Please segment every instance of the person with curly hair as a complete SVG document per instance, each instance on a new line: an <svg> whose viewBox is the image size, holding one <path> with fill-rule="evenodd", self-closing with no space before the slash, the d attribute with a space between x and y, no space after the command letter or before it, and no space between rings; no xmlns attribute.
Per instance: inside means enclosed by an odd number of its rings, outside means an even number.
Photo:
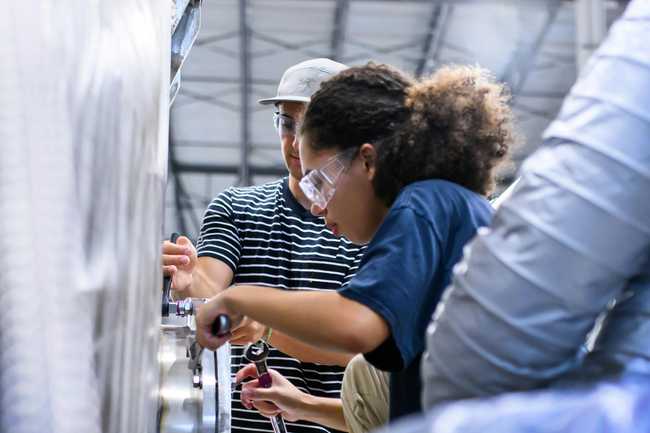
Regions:
<svg viewBox="0 0 650 433"><path fill-rule="evenodd" d="M418 81L390 66L371 63L350 68L323 82L311 100L303 119L300 155L303 175L300 186L312 203L311 212L322 217L334 234L368 245L356 276L337 292L297 291L288 292L266 287L234 286L213 298L199 311L197 331L201 345L214 349L229 338L211 336L210 325L220 313L237 320L244 315L317 347L362 354L370 365L390 373L390 420L420 411L420 362L427 325L466 243L491 220L493 210L486 198L494 186L495 167L504 160L513 141L513 116L508 104L508 93L483 68L462 66L443 67L430 77ZM260 405L268 415L279 413L291 418L310 415L285 394L249 385L249 404ZM296 391L283 387L279 376L274 376L277 386L289 393Z"/></svg>

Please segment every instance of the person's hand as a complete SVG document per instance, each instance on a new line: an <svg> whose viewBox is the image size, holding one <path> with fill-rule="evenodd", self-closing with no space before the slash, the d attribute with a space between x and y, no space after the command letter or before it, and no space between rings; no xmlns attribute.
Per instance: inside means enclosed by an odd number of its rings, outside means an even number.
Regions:
<svg viewBox="0 0 650 433"><path fill-rule="evenodd" d="M192 274L197 262L197 253L195 248L187 237L179 236L175 244L168 241L163 241L162 252L163 275L172 277L172 282L171 287L176 298L183 298L188 297L192 282Z"/></svg>
<svg viewBox="0 0 650 433"><path fill-rule="evenodd" d="M267 328L263 325L245 316L239 325L239 326L232 330L231 344L237 344L242 345L255 342L261 339Z"/></svg>
<svg viewBox="0 0 650 433"><path fill-rule="evenodd" d="M197 340L202 347L212 350L217 349L231 339L232 333L228 332L221 336L212 335L212 326L214 322L219 315L224 315L228 316L231 322L231 330L237 328L242 320L242 316L232 311L229 311L224 304L223 299L227 292L222 292L205 303L199 306L196 316L196 336Z"/></svg>
<svg viewBox="0 0 650 433"><path fill-rule="evenodd" d="M236 375L237 384L248 378L254 378L256 379L242 384L241 401L244 406L249 409L254 407L263 415L270 418L280 414L285 420L293 422L304 418L305 408L308 403L310 395L301 391L297 388L287 379L275 370L269 369L272 381L272 386L268 388L261 387L257 378L257 370L254 364L249 364L238 371Z"/></svg>

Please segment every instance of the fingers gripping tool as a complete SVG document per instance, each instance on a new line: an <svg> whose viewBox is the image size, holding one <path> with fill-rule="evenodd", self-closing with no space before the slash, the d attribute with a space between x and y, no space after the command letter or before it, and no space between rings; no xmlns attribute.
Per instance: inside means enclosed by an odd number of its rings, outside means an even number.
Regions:
<svg viewBox="0 0 650 433"><path fill-rule="evenodd" d="M266 360L270 351L268 344L262 340L260 340L255 343L250 344L246 347L244 355L247 360L254 363L256 367L258 375L258 380L261 387L268 388L272 386L272 379L268 369ZM273 427L274 433L286 433L287 431L284 421L281 415L277 415L271 418L271 422Z"/></svg>

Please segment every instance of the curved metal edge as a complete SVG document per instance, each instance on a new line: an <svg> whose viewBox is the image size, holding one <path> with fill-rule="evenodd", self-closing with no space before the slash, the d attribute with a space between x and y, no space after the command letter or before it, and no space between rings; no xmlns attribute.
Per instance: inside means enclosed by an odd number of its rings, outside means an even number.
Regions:
<svg viewBox="0 0 650 433"><path fill-rule="evenodd" d="M208 350L203 350L201 357L201 363L202 367L201 374L201 378L203 399L201 423L199 431L202 433L216 433L218 416L217 410L218 404L216 371L217 373L216 358L216 353Z"/></svg>
<svg viewBox="0 0 650 433"><path fill-rule="evenodd" d="M176 27L172 29L171 52L170 94L170 107L178 93L180 86L180 71L190 50L197 39L201 24L201 10L202 4L201 0L194 0L189 3L186 8Z"/></svg>

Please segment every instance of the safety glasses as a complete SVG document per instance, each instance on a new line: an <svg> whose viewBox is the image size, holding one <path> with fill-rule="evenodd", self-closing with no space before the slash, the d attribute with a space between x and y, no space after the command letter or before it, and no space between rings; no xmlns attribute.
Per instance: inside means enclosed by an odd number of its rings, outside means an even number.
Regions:
<svg viewBox="0 0 650 433"><path fill-rule="evenodd" d="M291 137L295 137L300 126L301 125L288 115L282 114L276 111L273 115L273 119L274 125L280 137L283 138L288 136Z"/></svg>
<svg viewBox="0 0 650 433"><path fill-rule="evenodd" d="M309 200L320 208L324 210L335 194L337 183L341 175L348 167L358 150L357 148L350 148L335 155L324 163L320 168L312 170L302 178L299 184L301 189Z"/></svg>

